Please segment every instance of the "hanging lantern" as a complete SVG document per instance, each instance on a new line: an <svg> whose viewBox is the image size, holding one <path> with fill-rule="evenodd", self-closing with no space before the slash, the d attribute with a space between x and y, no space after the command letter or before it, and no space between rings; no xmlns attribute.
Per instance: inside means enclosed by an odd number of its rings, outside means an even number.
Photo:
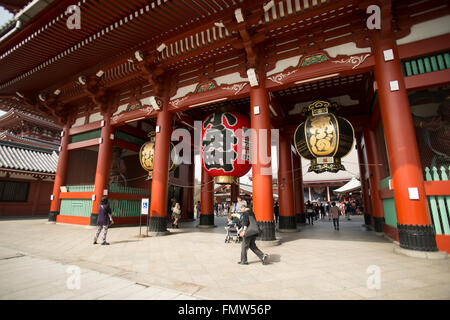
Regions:
<svg viewBox="0 0 450 320"><path fill-rule="evenodd" d="M155 137L156 133L151 131L148 135L150 140L142 145L140 149L139 155L140 163L144 170L148 171L148 175L147 180L151 180L152 178L154 160L155 148ZM169 168L169 172L175 170L176 166L171 157L170 158ZM170 142L170 155L174 146L174 145Z"/></svg>
<svg viewBox="0 0 450 320"><path fill-rule="evenodd" d="M211 176L215 177L215 183L220 184L238 184L239 178L247 173L251 167L249 160L250 153L249 148L249 138L246 134L247 129L251 127L248 117L238 113L230 112L217 112L207 117L202 124L202 144L201 151L202 165L205 171Z"/></svg>
<svg viewBox="0 0 450 320"><path fill-rule="evenodd" d="M337 104L319 100L308 106L305 115L307 115L306 121L300 124L297 128L294 135L295 146L298 153L303 157L311 161L311 165L307 171L312 172L321 173L327 171L335 173L341 170L345 170L345 168L341 163L341 158L348 154L352 148L354 140L354 130L350 122L344 118L336 116L329 112L337 109Z"/></svg>

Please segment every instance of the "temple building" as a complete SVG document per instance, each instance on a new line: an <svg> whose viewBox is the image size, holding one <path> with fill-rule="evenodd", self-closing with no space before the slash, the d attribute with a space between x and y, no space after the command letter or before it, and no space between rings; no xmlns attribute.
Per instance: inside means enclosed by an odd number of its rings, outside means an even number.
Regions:
<svg viewBox="0 0 450 320"><path fill-rule="evenodd" d="M60 134L62 127L44 118L12 108L0 116L0 216L32 216L47 215L58 161L58 151L60 143Z"/></svg>
<svg viewBox="0 0 450 320"><path fill-rule="evenodd" d="M398 252L428 254L439 251L450 252L449 191L450 3L444 0L386 0L362 1L340 0L131 0L37 1L19 11L0 33L0 109L9 112L10 108L55 122L62 127L59 157L48 211L49 221L87 225L96 223L100 199L106 195L118 217L114 219L119 225L138 222L140 199L150 197L149 233L154 236L167 234L167 218L172 197L181 203L183 219L192 218L193 200L195 155L209 153L202 157L200 227L214 227L214 181L232 184L251 167L253 210L263 231L260 240L266 244L278 244L273 217L273 183L270 159L278 158L277 180L280 218L277 232L293 232L305 222L303 173L300 155L308 160L309 170L320 173L346 170L340 159L356 146L366 225L371 225L374 232L399 242ZM204 138L212 128L231 136L232 145L250 145L246 155L205 142ZM220 152L246 162L239 167L235 162L214 167L208 160ZM181 146L190 163L172 165L171 149ZM252 133L248 140L241 140L236 132L243 128ZM278 140L278 154L270 153L272 139ZM151 137L155 139L143 155L139 153ZM141 167L142 161L151 163L151 174Z"/></svg>

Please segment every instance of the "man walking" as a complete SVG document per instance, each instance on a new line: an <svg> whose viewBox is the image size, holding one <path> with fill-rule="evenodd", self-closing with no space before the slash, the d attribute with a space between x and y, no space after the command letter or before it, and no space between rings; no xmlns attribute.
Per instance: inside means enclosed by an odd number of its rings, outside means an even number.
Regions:
<svg viewBox="0 0 450 320"><path fill-rule="evenodd" d="M247 252L249 248L259 257L263 265L267 264L268 260L268 255L259 250L255 242L259 232L255 217L253 211L249 208L245 207L247 206L243 204L241 206L241 211L243 215L242 220L242 227L238 233L243 239L241 247L241 259L237 264L244 265L248 265L247 256Z"/></svg>

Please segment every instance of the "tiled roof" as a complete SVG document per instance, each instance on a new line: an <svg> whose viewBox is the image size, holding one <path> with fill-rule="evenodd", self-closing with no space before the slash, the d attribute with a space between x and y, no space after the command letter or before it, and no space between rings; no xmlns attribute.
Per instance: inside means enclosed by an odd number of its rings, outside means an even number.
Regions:
<svg viewBox="0 0 450 320"><path fill-rule="evenodd" d="M35 147L8 141L0 141L0 170L3 169L17 170L21 171L30 172L52 174L56 173L56 171L58 160L58 154L52 150Z"/></svg>
<svg viewBox="0 0 450 320"><path fill-rule="evenodd" d="M55 150L59 148L59 144L51 143L51 142L32 138L19 136L11 132L7 131L2 131L4 132L0 132L0 141L3 140L8 140L8 138L13 138L18 141L18 143L24 142L23 143L27 145L33 144L38 145L43 148L47 147L52 150Z"/></svg>

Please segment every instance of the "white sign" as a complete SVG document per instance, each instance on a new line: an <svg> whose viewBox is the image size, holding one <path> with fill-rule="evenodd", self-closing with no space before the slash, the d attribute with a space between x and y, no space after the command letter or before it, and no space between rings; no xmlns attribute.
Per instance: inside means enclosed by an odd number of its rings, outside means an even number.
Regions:
<svg viewBox="0 0 450 320"><path fill-rule="evenodd" d="M412 187L414 188L408 188L409 195L409 199L412 200L419 200L419 197L418 188Z"/></svg>
<svg viewBox="0 0 450 320"><path fill-rule="evenodd" d="M333 157L317 157L317 164L320 164L333 163L334 161Z"/></svg>
<svg viewBox="0 0 450 320"><path fill-rule="evenodd" d="M141 201L141 215L148 215L149 213L149 198L143 198Z"/></svg>

